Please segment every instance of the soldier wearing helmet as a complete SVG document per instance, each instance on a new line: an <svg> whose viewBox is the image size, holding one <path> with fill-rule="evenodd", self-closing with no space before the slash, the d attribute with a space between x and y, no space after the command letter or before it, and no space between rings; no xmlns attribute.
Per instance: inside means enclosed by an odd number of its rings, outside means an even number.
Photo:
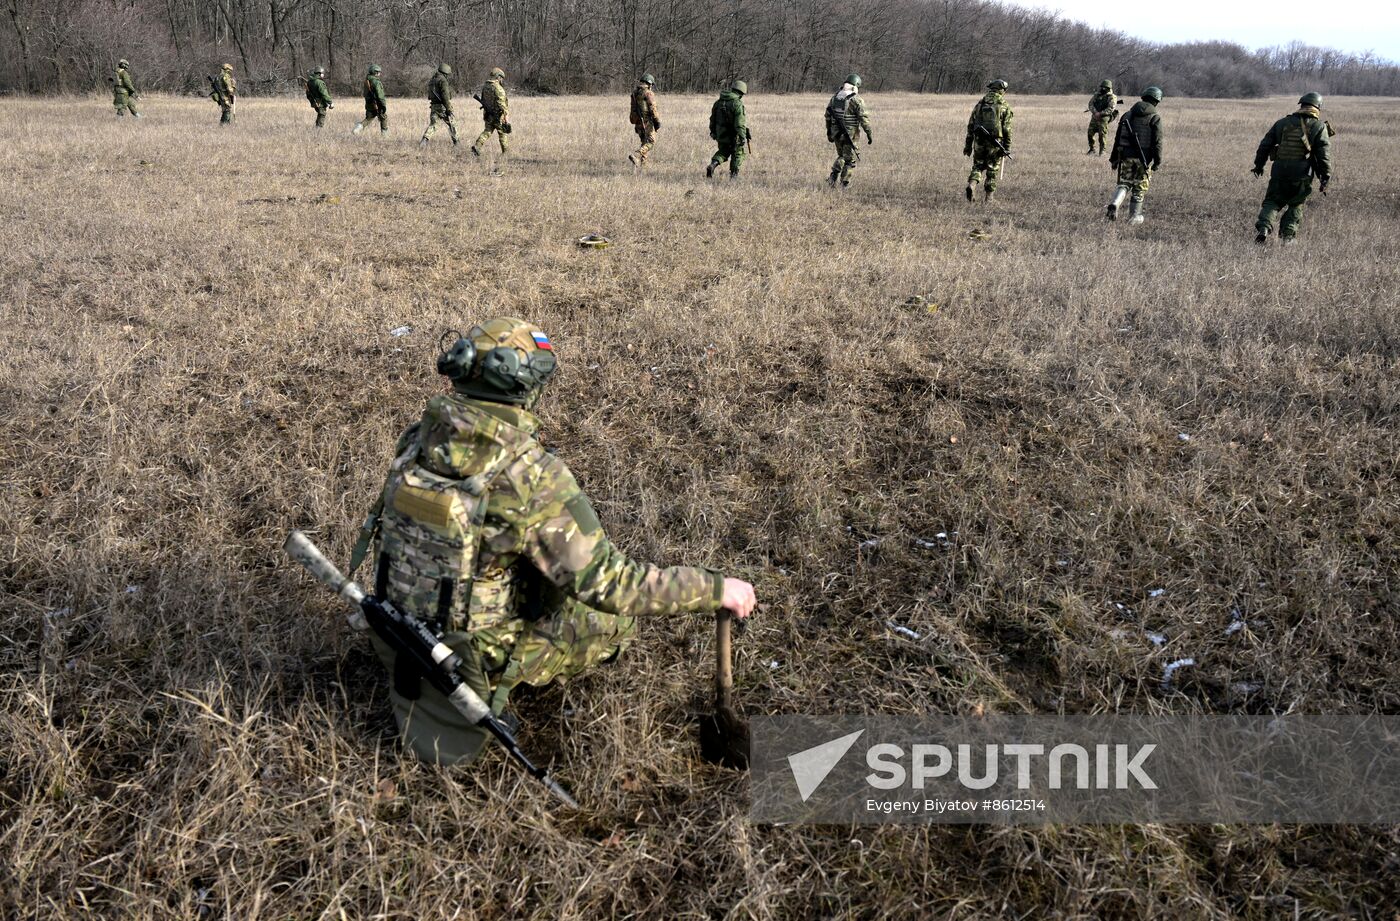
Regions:
<svg viewBox="0 0 1400 921"><path fill-rule="evenodd" d="M327 110L335 107L325 80L325 68L317 66L309 75L306 81L306 96L316 115L314 126L318 129L324 126Z"/></svg>
<svg viewBox="0 0 1400 921"><path fill-rule="evenodd" d="M729 161L731 180L739 177L742 164L746 156L751 135L747 122L744 101L748 88L744 80L735 79L720 95L712 107L709 126L711 138L716 141L717 149L706 169L705 176L712 179L716 171L724 162Z"/></svg>
<svg viewBox="0 0 1400 921"><path fill-rule="evenodd" d="M859 74L851 73L845 79L842 85L828 103L825 114L827 137L836 146L836 157L827 181L834 188L839 180L842 189L849 186L851 172L858 165L859 155L857 144L859 135L863 130L868 145L873 144L873 139L868 108L859 92L862 82Z"/></svg>
<svg viewBox="0 0 1400 921"><path fill-rule="evenodd" d="M430 120L420 141L420 147L426 145L436 132L438 121L444 122L447 126L453 145L460 143L452 105L452 89L450 79L453 70L449 64L443 63L431 79L428 88L428 98L430 109Z"/></svg>
<svg viewBox="0 0 1400 921"><path fill-rule="evenodd" d="M1163 92L1159 87L1149 86L1144 91L1141 98L1120 121L1109 158L1110 166L1116 171L1117 187L1106 212L1107 220L1115 220L1124 201L1129 195L1129 223L1136 225L1144 222L1143 205L1152 172L1160 168L1162 160L1164 132L1157 106L1163 100Z"/></svg>
<svg viewBox="0 0 1400 921"><path fill-rule="evenodd" d="M629 120L636 130L640 143L639 148L627 157L634 168L639 170L645 167L647 156L654 147L656 132L662 127L655 94L656 79L651 73L645 73L639 78L637 87L632 91Z"/></svg>
<svg viewBox="0 0 1400 921"><path fill-rule="evenodd" d="M483 130L477 138L471 149L475 156L480 157L485 146L493 134L497 135L500 151L500 157L496 169L498 173L509 151L509 135L512 129L509 122L509 103L504 84L506 76L503 70L498 67L491 70L487 80L483 85L478 100L481 104L483 120Z"/></svg>
<svg viewBox="0 0 1400 921"><path fill-rule="evenodd" d="M401 436L381 496L363 530L351 566L361 563L372 543L374 592L425 622L461 657L463 680L500 715L514 687L563 682L621 654L636 632L636 619L646 615L701 614L724 608L746 618L755 606L752 585L708 569L682 566L663 568L632 560L610 541L589 500L565 464L535 440L540 421L532 411L557 366L553 345L541 329L517 318L495 318L450 341L436 367L451 383L450 393L431 398L420 420ZM481 749L485 736L417 675L398 666L394 652L375 638L376 649L393 678L389 695L404 743L422 760L444 764L470 762Z"/></svg>
<svg viewBox="0 0 1400 921"><path fill-rule="evenodd" d="M387 99L381 77L382 69L379 64L370 64L362 89L365 108L365 118L354 126L352 133L358 135L369 123L379 120L381 137L388 133Z"/></svg>
<svg viewBox="0 0 1400 921"><path fill-rule="evenodd" d="M214 89L210 96L221 108L220 126L230 124L233 120L236 101L236 80L233 75L233 68L231 64L223 63L219 76L214 82Z"/></svg>
<svg viewBox="0 0 1400 921"><path fill-rule="evenodd" d="M1000 176L1003 158L1011 155L1013 111L1005 98L1005 92L1009 88L1006 81L999 79L987 83L987 92L974 106L968 123L963 155L974 158L964 194L969 202L973 200L976 186L985 176L984 202L990 203L993 199Z"/></svg>
<svg viewBox="0 0 1400 921"><path fill-rule="evenodd" d="M1088 146L1087 155L1093 155L1095 151L1095 143L1097 140L1097 152L1101 157L1104 153L1108 126L1119 116L1116 106L1120 103L1114 92L1112 81L1103 79L1098 90L1090 99L1086 110L1091 116L1088 126Z"/></svg>
<svg viewBox="0 0 1400 921"><path fill-rule="evenodd" d="M114 76L110 79L113 85L113 103L116 117L123 117L129 112L133 117L142 118L141 113L137 110L134 100L139 94L134 86L130 71L130 64L125 58L118 61Z"/></svg>
<svg viewBox="0 0 1400 921"><path fill-rule="evenodd" d="M1321 118L1322 97L1313 91L1300 97L1297 111L1277 121L1266 134L1257 149L1252 173L1262 178L1265 161L1273 160L1268 187L1256 223L1256 243L1265 246L1277 220L1280 242L1285 245L1293 243L1302 220L1306 201L1312 190L1312 180L1315 175L1320 181L1320 189L1326 194L1331 174L1331 138L1334 133L1329 123Z"/></svg>

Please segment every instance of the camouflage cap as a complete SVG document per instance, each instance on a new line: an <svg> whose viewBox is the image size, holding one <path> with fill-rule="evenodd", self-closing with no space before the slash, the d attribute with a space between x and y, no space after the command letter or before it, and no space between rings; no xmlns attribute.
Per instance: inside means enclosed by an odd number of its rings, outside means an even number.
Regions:
<svg viewBox="0 0 1400 921"><path fill-rule="evenodd" d="M439 359L439 370L452 378L454 389L479 399L532 406L558 365L552 346L544 331L524 320L512 317L497 317L473 327ZM458 359L456 365L446 361L455 354ZM468 366L462 374L462 358Z"/></svg>
<svg viewBox="0 0 1400 921"><path fill-rule="evenodd" d="M1141 98L1156 103L1160 103L1163 98L1163 92L1158 86L1149 86L1144 91Z"/></svg>
<svg viewBox="0 0 1400 921"><path fill-rule="evenodd" d="M1301 97L1297 103L1301 106L1309 106L1321 108L1323 101L1321 95L1315 92L1308 92Z"/></svg>
<svg viewBox="0 0 1400 921"><path fill-rule="evenodd" d="M368 73L373 74L377 74L382 72L381 66L377 64L371 64L368 69Z"/></svg>
<svg viewBox="0 0 1400 921"><path fill-rule="evenodd" d="M747 82L737 79L730 84L730 90L741 95L746 95L748 91Z"/></svg>
<svg viewBox="0 0 1400 921"><path fill-rule="evenodd" d="M1004 91L1009 88L1009 84L1004 79L996 79L987 84L988 89Z"/></svg>
<svg viewBox="0 0 1400 921"><path fill-rule="evenodd" d="M656 84L656 79L651 73L644 73L640 78L641 83L653 86Z"/></svg>
<svg viewBox="0 0 1400 921"><path fill-rule="evenodd" d="M233 66L229 63L224 63L222 66L222 70L229 71L233 71Z"/></svg>
<svg viewBox="0 0 1400 921"><path fill-rule="evenodd" d="M506 76L505 72L500 67L495 67L490 71L489 78L493 80L504 80Z"/></svg>
<svg viewBox="0 0 1400 921"><path fill-rule="evenodd" d="M849 73L844 82L858 88L862 85L862 77L857 73Z"/></svg>
<svg viewBox="0 0 1400 921"><path fill-rule="evenodd" d="M452 69L451 64L443 63L438 67L438 72L444 75L452 75Z"/></svg>

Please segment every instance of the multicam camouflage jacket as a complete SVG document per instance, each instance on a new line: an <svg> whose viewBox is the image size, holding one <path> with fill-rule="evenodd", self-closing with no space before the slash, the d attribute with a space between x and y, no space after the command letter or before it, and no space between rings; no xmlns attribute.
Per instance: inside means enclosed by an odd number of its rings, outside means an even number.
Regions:
<svg viewBox="0 0 1400 921"><path fill-rule="evenodd" d="M483 85L480 95L480 100L483 111L483 117L487 122L498 123L507 118L509 107L507 94L503 84L498 80L489 80Z"/></svg>
<svg viewBox="0 0 1400 921"><path fill-rule="evenodd" d="M118 98L134 97L138 95L129 72L125 67L118 67L113 80L114 96Z"/></svg>
<svg viewBox="0 0 1400 921"><path fill-rule="evenodd" d="M984 144L993 144L998 140L1007 149L1011 148L1014 112L1005 99L1004 93L999 90L989 90L973 108L968 124L965 144L970 145L979 141Z"/></svg>
<svg viewBox="0 0 1400 921"><path fill-rule="evenodd" d="M631 97L630 123L636 126L655 128L659 128L661 124L656 98L651 86L645 83L640 83L634 90Z"/></svg>
<svg viewBox="0 0 1400 921"><path fill-rule="evenodd" d="M568 468L534 439L539 420L523 408L477 400L455 393L430 400L423 417L400 438L398 454L385 486L376 559L376 591L443 631L470 632L488 665L499 665L531 620L558 604L561 594L600 612L625 616L714 611L720 607L724 579L716 572L694 567L662 568L633 560L611 543L587 498Z"/></svg>
<svg viewBox="0 0 1400 921"><path fill-rule="evenodd" d="M1087 107L1091 115L1091 120L1095 121L1110 122L1116 117L1116 110L1117 96L1110 90L1099 90L1090 100Z"/></svg>

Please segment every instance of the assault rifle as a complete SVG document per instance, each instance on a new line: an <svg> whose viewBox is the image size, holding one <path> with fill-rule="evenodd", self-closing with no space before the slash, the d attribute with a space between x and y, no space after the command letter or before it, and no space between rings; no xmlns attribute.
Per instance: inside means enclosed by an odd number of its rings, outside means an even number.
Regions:
<svg viewBox="0 0 1400 921"><path fill-rule="evenodd" d="M221 103L223 102L223 92L221 87L216 79L213 75L206 74L206 78L209 84L211 90L210 94L210 98L214 101Z"/></svg>
<svg viewBox="0 0 1400 921"><path fill-rule="evenodd" d="M509 121L507 121L500 125L498 130L504 134L510 134L513 130ZM473 93L471 98L478 102L480 108L484 110L484 103L479 94Z"/></svg>
<svg viewBox="0 0 1400 921"><path fill-rule="evenodd" d="M992 135L990 131L980 124L976 124L976 130L979 131L1000 150L1005 157L1009 159L1013 158L1012 154L1004 145L1000 139Z"/></svg>
<svg viewBox="0 0 1400 921"><path fill-rule="evenodd" d="M347 617L351 627L358 631L372 630L380 639L395 651L401 662L407 657L410 668L446 697L455 709L474 725L489 732L509 754L528 774L541 782L560 800L571 808L578 808L577 802L545 769L534 765L521 750L509 730L495 717L490 708L463 680L457 670L461 662L460 656L444 643L422 622L386 601L367 594L360 586L343 575L300 530L292 530L282 548L317 579L353 605L354 609Z"/></svg>
<svg viewBox="0 0 1400 921"><path fill-rule="evenodd" d="M1134 147L1136 148L1138 157L1146 169L1151 170L1151 164L1141 146L1130 117L1126 117L1120 125L1119 131L1126 130L1132 139Z"/></svg>

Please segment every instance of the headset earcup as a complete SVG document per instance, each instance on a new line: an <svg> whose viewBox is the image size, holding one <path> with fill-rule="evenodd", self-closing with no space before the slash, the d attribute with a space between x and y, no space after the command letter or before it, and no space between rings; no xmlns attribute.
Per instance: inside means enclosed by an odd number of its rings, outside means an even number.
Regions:
<svg viewBox="0 0 1400 921"><path fill-rule="evenodd" d="M521 361L515 349L503 346L494 348L486 354L481 363L481 377L489 386L508 394L515 394L521 387Z"/></svg>
<svg viewBox="0 0 1400 921"><path fill-rule="evenodd" d="M454 380L466 378L470 371L476 356L476 349L472 340L463 337L458 339L448 350L439 355L436 365L438 373Z"/></svg>

